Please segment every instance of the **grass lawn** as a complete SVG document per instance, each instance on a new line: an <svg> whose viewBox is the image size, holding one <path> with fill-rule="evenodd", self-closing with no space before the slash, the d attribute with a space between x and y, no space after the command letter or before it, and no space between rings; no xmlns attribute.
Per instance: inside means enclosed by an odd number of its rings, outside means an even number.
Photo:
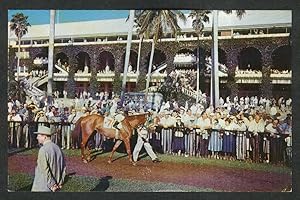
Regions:
<svg viewBox="0 0 300 200"><path fill-rule="evenodd" d="M99 192L103 191L108 192L214 192L215 190L174 184L168 183L155 182L139 181L135 181L124 179L111 179L111 177L104 177L100 179L93 177L73 176L67 180L63 187L62 192L83 192L92 191ZM15 174L9 174L9 179L8 188L13 191L30 191L33 180L33 176L27 174L21 173Z"/></svg>
<svg viewBox="0 0 300 200"><path fill-rule="evenodd" d="M122 192L199 192L214 192L217 190L210 188L200 188L191 186L169 183L142 181L108 177L94 177L74 175L66 179L62 192L85 192L89 191ZM251 163L243 161L233 161L212 159L193 157L185 157L160 154L158 156L163 162L178 163L183 163L201 166L214 166L239 170L248 170L270 172L281 173L288 174L292 172L291 168L284 166L279 166L270 164L258 163ZM14 191L30 191L33 180L33 176L25 173L10 173L8 179L8 189ZM63 150L66 157L71 157L76 156L80 160L80 150ZM16 153L19 155L38 155L38 149L31 149ZM97 157L108 157L110 153L102 153L96 152ZM115 152L114 158L121 157L127 154ZM141 159L151 160L149 156L142 157ZM125 157L121 159L127 159L126 155Z"/></svg>

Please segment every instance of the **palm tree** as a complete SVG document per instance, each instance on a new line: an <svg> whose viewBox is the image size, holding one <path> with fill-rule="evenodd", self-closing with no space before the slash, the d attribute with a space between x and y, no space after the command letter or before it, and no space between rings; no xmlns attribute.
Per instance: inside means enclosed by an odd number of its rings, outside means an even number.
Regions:
<svg viewBox="0 0 300 200"><path fill-rule="evenodd" d="M29 22L27 21L28 17L29 16L26 16L22 13L17 13L14 15L12 15L12 19L10 21L10 30L14 32L18 40L18 48L17 65L17 81L19 81L20 61L20 53L21 39L28 31L28 26L31 26Z"/></svg>
<svg viewBox="0 0 300 200"><path fill-rule="evenodd" d="M140 40L139 41L138 54L137 61L137 65L136 74L137 72L136 84L140 83L138 82L139 78L140 70L139 71L140 65L140 59L141 51L141 47L144 37L144 35L142 34L138 34ZM137 19L142 10L135 10L134 17L135 27L137 28L136 32L139 33L140 31L139 32L139 27L136 25L138 24Z"/></svg>
<svg viewBox="0 0 300 200"><path fill-rule="evenodd" d="M153 37L152 38L152 45L150 59L148 69L146 86L146 90L145 99L147 97L150 79L151 70L152 66L153 59L155 47L155 45L162 36L165 33L171 31L172 34L176 36L176 35L181 29L178 24L178 19L182 20L186 23L186 18L185 16L181 11L177 10L143 10L138 14L137 19L136 21L139 27L139 35L143 35L149 38Z"/></svg>
<svg viewBox="0 0 300 200"><path fill-rule="evenodd" d="M213 84L211 90L213 90L212 96L214 96L214 98L211 97L213 105L215 106L219 106L219 89L218 68L218 11L214 9L213 14L213 32L212 36L213 42L213 47L212 51L213 59L213 69L211 75L211 81ZM203 21L204 22L208 22L209 18L208 14L212 12L208 10L192 10L189 16L190 17L195 18L192 23L193 28L195 29L197 33L201 32L204 27ZM244 14L245 14L245 10L236 10L235 12L237 17L241 19ZM233 10L225 10L223 11L227 14L232 14ZM198 79L197 88L198 88L199 81ZM198 70L197 74L200 74ZM197 66L197 71L198 69L198 64ZM199 75L196 77L198 78Z"/></svg>
<svg viewBox="0 0 300 200"><path fill-rule="evenodd" d="M209 11L207 10L192 10L189 15L188 17L190 17L193 19L192 24L193 29L194 29L197 34L197 43L199 43L199 37L204 27L204 22L208 22L209 20L209 15L208 17ZM200 101L199 100L199 90L200 84L199 86L200 66L199 44L197 44L197 90L197 97L196 102Z"/></svg>
<svg viewBox="0 0 300 200"><path fill-rule="evenodd" d="M141 47L143 40L143 35L140 35L139 38L140 39L139 42L138 54L137 61L137 68L136 72L137 74L137 78L136 83L138 83L138 80L140 72L139 67L140 69L140 61Z"/></svg>

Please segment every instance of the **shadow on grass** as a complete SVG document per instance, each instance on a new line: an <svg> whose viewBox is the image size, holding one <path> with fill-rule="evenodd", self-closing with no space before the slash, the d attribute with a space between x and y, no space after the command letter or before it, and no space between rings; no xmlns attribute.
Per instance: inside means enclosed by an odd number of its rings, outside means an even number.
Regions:
<svg viewBox="0 0 300 200"><path fill-rule="evenodd" d="M109 180L112 179L112 176L107 176L102 178L98 181L100 182L90 191L106 191L109 187Z"/></svg>
<svg viewBox="0 0 300 200"><path fill-rule="evenodd" d="M107 153L103 150L98 151L100 150L92 150L91 153L91 161L95 159L96 159L97 156L102 154Z"/></svg>
<svg viewBox="0 0 300 200"><path fill-rule="evenodd" d="M17 191L31 191L31 190L33 183L30 184L25 186L21 188L16 190ZM65 178L64 184L65 184L72 179L72 176L76 174L76 172L72 172L68 174L67 174Z"/></svg>
<svg viewBox="0 0 300 200"><path fill-rule="evenodd" d="M144 152L139 156L138 160L141 160L149 156L148 155L146 152Z"/></svg>
<svg viewBox="0 0 300 200"><path fill-rule="evenodd" d="M71 177L77 173L75 172L71 172L67 174L65 178L64 183L65 184L73 178Z"/></svg>
<svg viewBox="0 0 300 200"><path fill-rule="evenodd" d="M30 151L37 148L38 147L33 147L29 148L9 148L8 151L8 156L11 156L16 154L25 152Z"/></svg>
<svg viewBox="0 0 300 200"><path fill-rule="evenodd" d="M97 158L98 155L101 155L106 153L110 153L112 151L99 150L101 151L96 150L95 152L95 150L91 152L91 161ZM125 154L123 155L118 157L114 159L112 159L112 163L113 162L122 158L127 157L127 154Z"/></svg>
<svg viewBox="0 0 300 200"><path fill-rule="evenodd" d="M128 156L127 154L120 156L112 160L112 162L116 161L120 159Z"/></svg>

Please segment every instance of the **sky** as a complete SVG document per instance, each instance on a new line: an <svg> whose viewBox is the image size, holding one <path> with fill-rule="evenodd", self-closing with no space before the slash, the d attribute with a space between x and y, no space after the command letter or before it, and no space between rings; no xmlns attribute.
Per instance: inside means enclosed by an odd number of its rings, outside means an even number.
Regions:
<svg viewBox="0 0 300 200"><path fill-rule="evenodd" d="M67 22L88 21L110 19L127 18L129 14L129 10L57 10L56 17L56 22L61 23ZM10 21L12 17L12 15L17 13L20 12L24 14L26 16L28 16L28 21L31 25L48 24L50 23L50 17L49 19L50 11L48 10L8 10L8 21ZM186 10L181 10L185 13L189 12Z"/></svg>
<svg viewBox="0 0 300 200"><path fill-rule="evenodd" d="M56 20L60 23L68 22L85 21L99 20L104 19L108 19L127 18L129 14L129 10L59 10L56 14ZM8 13L8 20L10 21L12 17L12 15L17 13L20 12L24 14L26 16L28 16L28 22L32 25L45 24L49 24L50 20L49 16L51 11L47 10L9 10Z"/></svg>

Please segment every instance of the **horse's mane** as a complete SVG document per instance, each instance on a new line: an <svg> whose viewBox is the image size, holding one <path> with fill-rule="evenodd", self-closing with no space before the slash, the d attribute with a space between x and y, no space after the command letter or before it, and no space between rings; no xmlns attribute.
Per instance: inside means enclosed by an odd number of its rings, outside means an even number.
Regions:
<svg viewBox="0 0 300 200"><path fill-rule="evenodd" d="M148 112L144 113L140 113L131 115L127 115L126 118L132 120L130 119L134 119L134 118L146 115L150 115L149 114Z"/></svg>
<svg viewBox="0 0 300 200"><path fill-rule="evenodd" d="M135 120L139 120L141 117L145 117L146 120L148 118L146 117L150 114L148 113L141 113L134 115L130 115L126 116L127 121L129 122L131 126L136 126L131 123L135 121ZM141 122L137 124L143 123Z"/></svg>

